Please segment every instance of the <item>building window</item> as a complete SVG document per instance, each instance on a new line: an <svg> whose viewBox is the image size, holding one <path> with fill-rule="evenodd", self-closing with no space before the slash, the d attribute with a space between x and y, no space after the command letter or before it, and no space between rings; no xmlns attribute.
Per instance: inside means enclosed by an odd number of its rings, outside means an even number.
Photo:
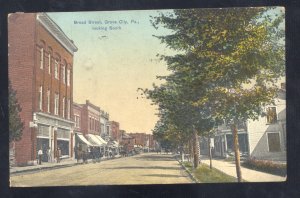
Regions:
<svg viewBox="0 0 300 198"><path fill-rule="evenodd" d="M68 112L67 110L68 114L68 117L67 115L68 119L70 119L71 111L70 113L71 109L70 99L68 99Z"/></svg>
<svg viewBox="0 0 300 198"><path fill-rule="evenodd" d="M66 83L65 80L65 75L66 77L65 71L65 67L66 66L62 65L62 80L64 84Z"/></svg>
<svg viewBox="0 0 300 198"><path fill-rule="evenodd" d="M90 116L89 121L89 129L92 130L92 118Z"/></svg>
<svg viewBox="0 0 300 198"><path fill-rule="evenodd" d="M267 133L268 143L269 152L279 152L281 151L280 146L280 137L278 132L273 132L275 133Z"/></svg>
<svg viewBox="0 0 300 198"><path fill-rule="evenodd" d="M47 93L47 112L50 113L50 90L48 90Z"/></svg>
<svg viewBox="0 0 300 198"><path fill-rule="evenodd" d="M64 119L65 115L65 97L63 97L62 104L62 116Z"/></svg>
<svg viewBox="0 0 300 198"><path fill-rule="evenodd" d="M58 115L59 100L59 94L55 94L54 108L54 114L57 115Z"/></svg>
<svg viewBox="0 0 300 198"><path fill-rule="evenodd" d="M43 69L44 61L44 50L42 47L40 50L40 69Z"/></svg>
<svg viewBox="0 0 300 198"><path fill-rule="evenodd" d="M74 115L75 123L75 127L80 128L80 116L78 115Z"/></svg>
<svg viewBox="0 0 300 198"><path fill-rule="evenodd" d="M39 91L39 109L42 110L43 98L43 88L44 87L40 86Z"/></svg>
<svg viewBox="0 0 300 198"><path fill-rule="evenodd" d="M277 118L276 107L268 107L267 110L267 124L273 124L277 122Z"/></svg>
<svg viewBox="0 0 300 198"><path fill-rule="evenodd" d="M48 73L51 74L51 56L49 52L48 57Z"/></svg>
<svg viewBox="0 0 300 198"><path fill-rule="evenodd" d="M58 79L59 79L58 74L58 63L55 59L55 78Z"/></svg>
<svg viewBox="0 0 300 198"><path fill-rule="evenodd" d="M67 72L67 86L70 86L70 69L68 69Z"/></svg>

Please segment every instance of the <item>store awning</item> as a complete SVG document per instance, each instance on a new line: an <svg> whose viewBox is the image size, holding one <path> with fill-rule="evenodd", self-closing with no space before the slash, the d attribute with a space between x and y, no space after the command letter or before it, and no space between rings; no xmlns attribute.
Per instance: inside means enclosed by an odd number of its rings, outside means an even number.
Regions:
<svg viewBox="0 0 300 198"><path fill-rule="evenodd" d="M94 136L99 139L99 141L106 145L107 145L107 142L100 137L102 136L96 135Z"/></svg>
<svg viewBox="0 0 300 198"><path fill-rule="evenodd" d="M89 134L88 133L87 137L90 142L96 146L100 146L98 147L103 146L106 145L100 141L96 136L97 135Z"/></svg>
<svg viewBox="0 0 300 198"><path fill-rule="evenodd" d="M115 141L113 141L113 143L117 148L119 145L119 143Z"/></svg>
<svg viewBox="0 0 300 198"><path fill-rule="evenodd" d="M77 134L78 137L81 142L89 146L95 146L89 142L83 135L79 134Z"/></svg>

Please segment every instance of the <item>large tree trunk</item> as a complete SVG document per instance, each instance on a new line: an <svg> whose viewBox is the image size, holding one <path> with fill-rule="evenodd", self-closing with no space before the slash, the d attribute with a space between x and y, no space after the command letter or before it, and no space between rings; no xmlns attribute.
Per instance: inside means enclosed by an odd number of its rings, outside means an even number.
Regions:
<svg viewBox="0 0 300 198"><path fill-rule="evenodd" d="M197 132L195 129L193 136L193 147L194 155L193 153L194 157L194 168L197 168L199 163L200 155L199 145L199 141L197 133Z"/></svg>
<svg viewBox="0 0 300 198"><path fill-rule="evenodd" d="M234 146L235 158L236 170L238 182L242 182L242 177L240 163L240 157L239 146L238 137L237 124L235 120L234 123L232 127L233 139Z"/></svg>

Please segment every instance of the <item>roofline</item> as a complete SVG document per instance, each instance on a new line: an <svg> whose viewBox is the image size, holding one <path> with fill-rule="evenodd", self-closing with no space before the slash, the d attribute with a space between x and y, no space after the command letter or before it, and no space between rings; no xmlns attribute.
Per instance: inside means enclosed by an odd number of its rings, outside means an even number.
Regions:
<svg viewBox="0 0 300 198"><path fill-rule="evenodd" d="M75 45L71 39L69 39L59 26L45 13L44 12L42 13L38 13L36 17L39 22L43 25L58 42L62 44L62 46L66 48L72 55L76 52L78 51L78 49Z"/></svg>

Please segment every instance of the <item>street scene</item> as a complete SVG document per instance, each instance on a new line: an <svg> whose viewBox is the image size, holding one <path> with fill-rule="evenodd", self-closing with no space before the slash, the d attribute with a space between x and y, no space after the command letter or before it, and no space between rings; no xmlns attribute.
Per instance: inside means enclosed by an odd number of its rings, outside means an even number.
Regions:
<svg viewBox="0 0 300 198"><path fill-rule="evenodd" d="M88 12L10 13L8 18L9 108L9 143L10 183L11 187L52 186L168 184L247 182L283 182L287 180L286 161L286 99L285 64L285 11L283 7L259 7L255 8L239 8L118 11Z"/></svg>

